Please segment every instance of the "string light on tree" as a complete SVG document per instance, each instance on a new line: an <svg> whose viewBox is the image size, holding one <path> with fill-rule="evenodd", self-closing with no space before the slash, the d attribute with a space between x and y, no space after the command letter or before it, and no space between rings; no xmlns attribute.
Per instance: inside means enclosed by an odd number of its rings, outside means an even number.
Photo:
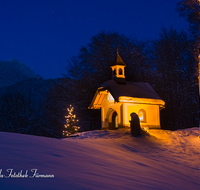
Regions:
<svg viewBox="0 0 200 190"><path fill-rule="evenodd" d="M67 108L68 114L69 115L65 116L66 120L66 124L64 125L65 129L64 131L63 129L63 136L68 136L77 132L80 128L81 127L78 127L76 123L80 120L76 119L76 115L74 114L73 113L74 107L71 106L71 104L69 108Z"/></svg>

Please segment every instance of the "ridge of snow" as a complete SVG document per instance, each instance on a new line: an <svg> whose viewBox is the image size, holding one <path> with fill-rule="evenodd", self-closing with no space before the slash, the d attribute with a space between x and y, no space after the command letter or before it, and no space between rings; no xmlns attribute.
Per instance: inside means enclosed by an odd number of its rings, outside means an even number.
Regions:
<svg viewBox="0 0 200 190"><path fill-rule="evenodd" d="M5 173L6 169L13 168L16 172L28 170L35 168L42 174L54 174L55 178L47 179L40 178L26 179L0 178L1 188L6 189L60 189L116 189L144 189L158 189L167 190L176 189L187 190L191 189L195 190L199 190L200 184L199 175L200 177L200 150L199 127L175 131L159 130L149 130L149 134L136 138L132 137L128 129L121 129L113 131L107 130L104 131L98 130L81 133L79 137L61 139L61 140L35 136L0 132L1 145L0 143L1 157L1 165L0 169Z"/></svg>

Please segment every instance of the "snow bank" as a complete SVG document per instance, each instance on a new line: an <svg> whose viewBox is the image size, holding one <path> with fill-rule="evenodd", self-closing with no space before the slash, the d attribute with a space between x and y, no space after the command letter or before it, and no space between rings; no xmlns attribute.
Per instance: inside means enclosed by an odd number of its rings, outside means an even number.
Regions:
<svg viewBox="0 0 200 190"><path fill-rule="evenodd" d="M1 189L21 189L80 189L155 189L171 189L188 189L199 190L200 184L200 141L198 137L199 131L198 127L189 129L175 131L157 130L150 130L148 135L144 135L137 138L131 136L129 130L125 129L110 131L93 131L80 133L80 137L63 139L61 140L42 137L1 132L0 135L1 142L0 146L1 154L1 174L8 176L6 169L13 169L13 172L28 172L28 178L10 178L0 177L0 183ZM30 169L37 169L38 174L52 174L55 178L30 178L33 174Z"/></svg>

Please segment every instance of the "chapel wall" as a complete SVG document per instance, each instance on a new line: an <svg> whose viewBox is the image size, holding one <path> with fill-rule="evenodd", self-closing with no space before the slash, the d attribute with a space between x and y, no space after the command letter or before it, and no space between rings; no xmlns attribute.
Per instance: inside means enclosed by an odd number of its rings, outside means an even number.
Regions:
<svg viewBox="0 0 200 190"><path fill-rule="evenodd" d="M125 112L125 126L130 126L130 122L129 122L131 119L130 115L133 111L134 112L138 115L140 110L144 110L146 113L146 118L144 122L140 122L141 127L146 127L144 126L151 128L160 128L160 116L159 105L155 105L141 104L134 104L129 103L125 104L125 106L126 111Z"/></svg>

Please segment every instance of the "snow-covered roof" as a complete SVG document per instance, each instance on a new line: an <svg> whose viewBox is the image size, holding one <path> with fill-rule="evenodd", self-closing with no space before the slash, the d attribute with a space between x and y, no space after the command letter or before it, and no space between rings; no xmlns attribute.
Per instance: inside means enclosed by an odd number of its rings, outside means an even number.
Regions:
<svg viewBox="0 0 200 190"><path fill-rule="evenodd" d="M126 80L126 84L119 84L114 80L109 80L101 85L98 89L98 91L107 90L109 91L117 102L119 101L119 97L122 96L133 97L140 98L157 99L162 100L159 96L150 85L149 83L145 82L127 82Z"/></svg>
<svg viewBox="0 0 200 190"><path fill-rule="evenodd" d="M164 102L154 90L150 85L149 83L145 82L127 82L127 80L125 84L120 84L118 83L114 80L109 80L101 85L97 90L95 95L89 107L93 109L95 107L94 105L96 101L96 97L99 100L103 98L98 98L99 94L102 94L99 92L107 91L111 94L116 102L119 102L121 97L136 98L142 100L150 99L157 100L153 103L164 105L165 104ZM98 102L98 110L101 106L99 105L102 103Z"/></svg>

